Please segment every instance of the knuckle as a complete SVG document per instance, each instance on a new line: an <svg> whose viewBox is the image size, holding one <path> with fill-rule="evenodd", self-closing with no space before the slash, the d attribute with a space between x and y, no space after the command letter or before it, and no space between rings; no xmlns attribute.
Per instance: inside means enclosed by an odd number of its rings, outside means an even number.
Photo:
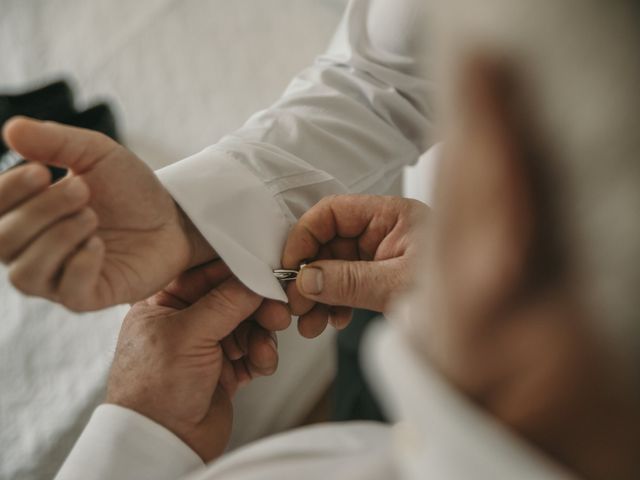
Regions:
<svg viewBox="0 0 640 480"><path fill-rule="evenodd" d="M97 222L97 218L95 214L89 210L84 210L67 220L63 221L51 230L49 237L50 241L57 244L62 243L67 243L71 239L85 234L96 226Z"/></svg>
<svg viewBox="0 0 640 480"><path fill-rule="evenodd" d="M332 194L322 198L321 200L317 202L315 206L309 211L314 213L324 211L328 209L330 210L334 205L342 200L347 195L336 194Z"/></svg>
<svg viewBox="0 0 640 480"><path fill-rule="evenodd" d="M343 299L355 300L359 289L360 281L360 277L359 270L351 263L347 263L344 269L342 281L337 284L339 289L338 293L339 297Z"/></svg>
<svg viewBox="0 0 640 480"><path fill-rule="evenodd" d="M230 289L217 288L207 294L207 307L211 310L215 311L223 315L237 315L239 311L239 306L243 300Z"/></svg>
<svg viewBox="0 0 640 480"><path fill-rule="evenodd" d="M299 238L300 243L297 251L291 252L295 255L297 263L298 262L305 259L304 258L307 254L307 252L312 252L318 248L318 243L313 235L310 231L305 229L302 233L303 233Z"/></svg>
<svg viewBox="0 0 640 480"><path fill-rule="evenodd" d="M331 194L321 199L318 205L324 207L332 204L337 201L340 197L342 195L335 194Z"/></svg>

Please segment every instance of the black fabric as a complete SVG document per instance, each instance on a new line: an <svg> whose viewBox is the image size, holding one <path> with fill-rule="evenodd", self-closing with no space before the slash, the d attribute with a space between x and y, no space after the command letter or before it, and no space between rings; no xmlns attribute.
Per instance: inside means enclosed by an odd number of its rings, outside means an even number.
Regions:
<svg viewBox="0 0 640 480"><path fill-rule="evenodd" d="M99 103L86 110L78 112L74 106L74 98L72 90L66 81L58 81L33 90L16 94L0 94L0 129L9 118L18 115L23 115L42 120L49 120L101 132L117 141L118 137L115 118L111 109L106 103ZM5 161L0 161L0 173L6 169L25 163L18 158L7 157L8 148L0 139L0 156ZM66 174L66 170L50 166L54 182Z"/></svg>
<svg viewBox="0 0 640 480"><path fill-rule="evenodd" d="M338 362L337 373L333 391L333 404L332 421L364 420L388 422L387 418L380 407L374 395L366 382L360 362L360 354L363 335L367 328L380 317L379 313L362 310L355 310L352 322L345 330L339 332L337 336L337 348Z"/></svg>
<svg viewBox="0 0 640 480"><path fill-rule="evenodd" d="M73 94L67 82L63 81L58 81L48 85L26 92L15 94L0 94L0 125L4 124L11 117L17 115L23 115L42 120L50 120L61 121L66 118L70 117L76 113L74 107ZM4 143L0 148L6 149ZM1 149L0 153L4 153Z"/></svg>

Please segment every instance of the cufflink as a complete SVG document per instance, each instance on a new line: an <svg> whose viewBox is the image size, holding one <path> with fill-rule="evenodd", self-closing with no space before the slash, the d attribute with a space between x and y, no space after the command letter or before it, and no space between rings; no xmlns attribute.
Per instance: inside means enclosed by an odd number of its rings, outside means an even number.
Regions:
<svg viewBox="0 0 640 480"><path fill-rule="evenodd" d="M295 281L297 278L300 272L307 264L303 262L297 270L293 269L276 269L272 271L276 279L283 282Z"/></svg>

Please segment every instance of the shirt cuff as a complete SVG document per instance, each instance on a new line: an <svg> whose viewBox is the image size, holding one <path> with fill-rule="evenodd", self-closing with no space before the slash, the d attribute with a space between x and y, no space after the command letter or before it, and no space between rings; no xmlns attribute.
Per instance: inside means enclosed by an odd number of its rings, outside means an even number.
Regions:
<svg viewBox="0 0 640 480"><path fill-rule="evenodd" d="M144 416L133 411L116 405L104 404L96 409L89 422L58 474L55 480L114 480L146 480L175 480L204 466L202 459L181 440L168 430Z"/></svg>
<svg viewBox="0 0 640 480"><path fill-rule="evenodd" d="M239 279L250 289L262 296L285 302L287 298L272 270L280 267L282 251L290 226L274 196L263 182L230 154L211 147L199 153L162 169L157 172L158 178L204 237Z"/></svg>

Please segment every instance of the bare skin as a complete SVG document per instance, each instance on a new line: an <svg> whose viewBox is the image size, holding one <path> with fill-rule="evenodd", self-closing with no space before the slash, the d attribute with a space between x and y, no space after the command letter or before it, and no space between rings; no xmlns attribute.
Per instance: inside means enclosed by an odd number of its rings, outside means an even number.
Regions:
<svg viewBox="0 0 640 480"><path fill-rule="evenodd" d="M291 305L326 311L336 305L383 309L389 299L410 284L410 280L397 281L398 267L418 261L418 284L413 288L410 319L404 327L410 343L458 389L487 412L568 469L590 479L632 479L640 477L640 394L636 380L608 342L603 342L593 326L607 319L593 319L586 306L580 267L570 249L558 241L568 234L556 219L550 193L554 185L545 169L552 163L522 107L522 92L503 68L482 59L472 59L455 93L459 103L457 129L448 140L439 173L436 206L428 221L428 239L411 233L417 221L404 231L401 213L416 209L417 218L427 214L406 199L347 196L325 200L305 215L290 235L284 255L285 265L310 257L337 238L339 247L330 249L326 259L309 265L322 270L326 279L319 289L316 277L308 285L303 273L294 291L306 300ZM318 324L313 333L324 328L323 315L312 319ZM413 252L427 250L426 260L420 260ZM375 219L384 219L377 229Z"/></svg>
<svg viewBox="0 0 640 480"><path fill-rule="evenodd" d="M134 410L169 429L193 449L207 463L223 453L230 436L233 413L231 400L238 388L257 376L268 375L276 370L278 358L275 337L252 320L252 316L263 300L233 277L221 261L192 270L182 276L165 290L134 306L124 320L109 378L106 402Z"/></svg>
<svg viewBox="0 0 640 480"><path fill-rule="evenodd" d="M290 232L282 261L285 267L293 267L310 258L321 258L304 267L295 284L290 285L287 292L292 312L300 316L298 327L303 336L312 337L319 335L329 323L339 329L345 328L351 320L352 307L384 312L391 299L409 288L419 254L423 230L419 226L427 216L428 208L420 202L396 197L385 197L366 195L342 195L325 198L304 215Z"/></svg>
<svg viewBox="0 0 640 480"><path fill-rule="evenodd" d="M142 160L125 148L102 134L59 124L15 117L4 126L3 135L7 144L31 163L0 176L0 260L8 266L12 283L24 293L50 299L76 311L98 310L113 305L139 301L160 290L185 270L216 258L216 253ZM290 324L290 313L282 303L264 301L255 317L269 330L285 329ZM70 175L51 187L49 174L44 165L54 165L70 169Z"/></svg>

